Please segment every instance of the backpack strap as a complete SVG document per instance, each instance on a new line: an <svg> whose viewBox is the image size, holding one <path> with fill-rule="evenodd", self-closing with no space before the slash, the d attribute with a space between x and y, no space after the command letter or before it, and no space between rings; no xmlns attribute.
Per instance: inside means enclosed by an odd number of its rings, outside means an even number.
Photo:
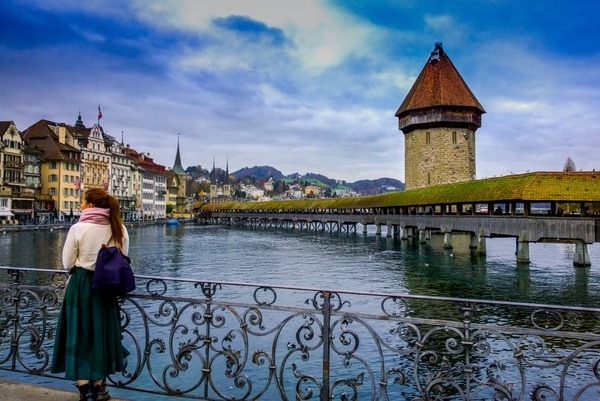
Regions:
<svg viewBox="0 0 600 401"><path fill-rule="evenodd" d="M109 246L110 242L113 240L112 233L111 235L107 242L101 246L105 247ZM116 242L114 245L116 246Z"/></svg>

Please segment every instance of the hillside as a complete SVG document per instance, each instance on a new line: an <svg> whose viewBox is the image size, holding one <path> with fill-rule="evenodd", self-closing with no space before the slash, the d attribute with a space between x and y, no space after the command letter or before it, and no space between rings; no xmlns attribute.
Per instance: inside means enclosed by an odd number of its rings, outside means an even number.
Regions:
<svg viewBox="0 0 600 401"><path fill-rule="evenodd" d="M294 180L309 181L313 183L325 185L333 189L343 186L364 195L374 195L393 188L400 190L404 190L404 183L398 180L391 178L380 178L372 180L360 180L352 183L333 179L317 173L307 173L303 175L296 173L286 176L279 170L270 166L256 166L252 167L246 167L230 174L238 179L242 179L246 177L251 177L252 181L263 180L267 181L270 177L276 180Z"/></svg>

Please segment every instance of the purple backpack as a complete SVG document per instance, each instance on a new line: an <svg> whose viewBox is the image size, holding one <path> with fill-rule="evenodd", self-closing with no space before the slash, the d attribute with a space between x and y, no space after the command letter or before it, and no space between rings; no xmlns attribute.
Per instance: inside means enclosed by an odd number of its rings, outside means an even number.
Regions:
<svg viewBox="0 0 600 401"><path fill-rule="evenodd" d="M131 259L122 253L120 249L116 246L107 246L103 244L98 253L95 270L92 281L92 289L100 291L120 295L126 294L136 289L134 275L130 265Z"/></svg>

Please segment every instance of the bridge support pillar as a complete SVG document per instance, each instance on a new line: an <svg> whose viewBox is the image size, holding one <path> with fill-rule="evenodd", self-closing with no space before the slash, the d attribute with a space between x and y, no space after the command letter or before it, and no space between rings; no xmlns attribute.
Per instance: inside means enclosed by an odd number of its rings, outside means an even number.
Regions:
<svg viewBox="0 0 600 401"><path fill-rule="evenodd" d="M453 248L452 241L452 236L451 232L445 232L444 235L443 249L451 249Z"/></svg>
<svg viewBox="0 0 600 401"><path fill-rule="evenodd" d="M381 235L381 226L380 224L376 224L376 235Z"/></svg>
<svg viewBox="0 0 600 401"><path fill-rule="evenodd" d="M394 238L396 238L401 235L401 227L398 225L394 225L393 228L393 234Z"/></svg>
<svg viewBox="0 0 600 401"><path fill-rule="evenodd" d="M575 245L575 252L573 262L574 267L582 267L591 266L591 263L588 251L587 244L582 241L577 241Z"/></svg>
<svg viewBox="0 0 600 401"><path fill-rule="evenodd" d="M388 221L387 226L387 231L386 236L387 238L391 238L392 236L392 230L393 226Z"/></svg>
<svg viewBox="0 0 600 401"><path fill-rule="evenodd" d="M363 228L362 232L363 234L367 234L367 229L368 227L366 222L362 224Z"/></svg>
<svg viewBox="0 0 600 401"><path fill-rule="evenodd" d="M422 229L418 231L418 240L420 244L425 244L427 241L427 230Z"/></svg>
<svg viewBox="0 0 600 401"><path fill-rule="evenodd" d="M469 248L472 249L476 249L478 248L478 244L479 236L474 233L471 233L470 236L470 241Z"/></svg>
<svg viewBox="0 0 600 401"><path fill-rule="evenodd" d="M400 227L401 231L401 239L404 240L408 240L408 228L406 226L402 226Z"/></svg>
<svg viewBox="0 0 600 401"><path fill-rule="evenodd" d="M523 233L518 237L517 248L517 262L520 263L530 263L529 244L527 240L526 235L527 234Z"/></svg>
<svg viewBox="0 0 600 401"><path fill-rule="evenodd" d="M487 252L486 247L486 237L482 236L478 236L477 239L477 244L476 251L477 255L486 255Z"/></svg>

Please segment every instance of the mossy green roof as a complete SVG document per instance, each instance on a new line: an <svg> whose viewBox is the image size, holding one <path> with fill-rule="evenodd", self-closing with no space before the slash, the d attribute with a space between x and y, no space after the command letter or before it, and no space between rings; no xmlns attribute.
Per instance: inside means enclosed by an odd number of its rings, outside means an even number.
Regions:
<svg viewBox="0 0 600 401"><path fill-rule="evenodd" d="M258 210L269 209L274 210L360 208L454 204L517 202L527 201L532 202L600 202L600 173L594 172L534 172L440 185L379 195L349 198L306 199L298 200L277 200L261 202L238 202L207 204L203 206L202 210Z"/></svg>

